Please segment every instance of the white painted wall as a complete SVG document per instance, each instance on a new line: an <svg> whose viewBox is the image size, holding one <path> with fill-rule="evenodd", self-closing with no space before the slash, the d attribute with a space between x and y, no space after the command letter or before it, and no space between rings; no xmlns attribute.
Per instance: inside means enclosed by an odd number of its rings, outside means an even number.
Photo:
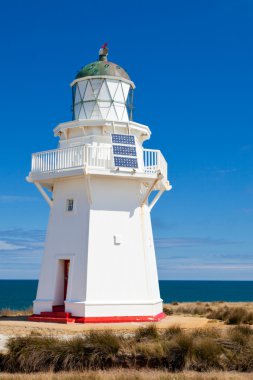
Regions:
<svg viewBox="0 0 253 380"><path fill-rule="evenodd" d="M128 316L154 315L162 312L162 305L160 300L152 232L149 210L147 206L140 207L140 201L143 196L141 192L141 183L139 179L120 178L112 178L105 176L92 176L88 182L87 177L71 178L59 181L55 183L53 192L54 200L50 215L45 251L41 272L37 297L34 303L34 312L51 311L52 305L59 304L63 293L63 279L58 260L65 259L70 259L70 267L69 280L66 304L66 310L76 316ZM74 199L74 212L66 212L66 201L69 197ZM121 243L115 245L115 235ZM88 194L91 194L90 202Z"/></svg>

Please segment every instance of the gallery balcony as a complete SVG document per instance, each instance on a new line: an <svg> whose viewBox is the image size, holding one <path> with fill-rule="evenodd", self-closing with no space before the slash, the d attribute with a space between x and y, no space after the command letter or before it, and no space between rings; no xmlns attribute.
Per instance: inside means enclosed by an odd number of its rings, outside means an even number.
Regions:
<svg viewBox="0 0 253 380"><path fill-rule="evenodd" d="M94 174L109 175L136 176L146 178L156 178L160 176L163 183L167 182L167 163L162 154L159 150L143 149L137 154L138 168L131 168L131 163L128 168L115 166L114 160L113 151L111 146L102 146L79 145L72 147L45 151L32 154L32 165L28 180L31 181L40 181L44 179L64 177L75 175L81 175L85 173Z"/></svg>

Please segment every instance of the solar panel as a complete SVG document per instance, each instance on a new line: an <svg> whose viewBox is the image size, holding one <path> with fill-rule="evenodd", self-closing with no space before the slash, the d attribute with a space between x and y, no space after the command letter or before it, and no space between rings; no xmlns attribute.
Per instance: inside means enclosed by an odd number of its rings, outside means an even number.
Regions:
<svg viewBox="0 0 253 380"><path fill-rule="evenodd" d="M122 144L131 145L135 145L135 139L133 135L126 135L116 134L112 134L112 143L115 144Z"/></svg>
<svg viewBox="0 0 253 380"><path fill-rule="evenodd" d="M115 166L120 167L137 168L138 168L138 162L136 158L132 158L116 156L114 158L114 162Z"/></svg>
<svg viewBox="0 0 253 380"><path fill-rule="evenodd" d="M112 141L114 160L114 164L116 167L137 168L138 168L138 162L137 158L133 158L133 157L137 157L137 153L135 145L135 137L134 135L130 135L112 134Z"/></svg>
<svg viewBox="0 0 253 380"><path fill-rule="evenodd" d="M114 155L129 156L136 156L136 148L131 146L113 145L113 153Z"/></svg>

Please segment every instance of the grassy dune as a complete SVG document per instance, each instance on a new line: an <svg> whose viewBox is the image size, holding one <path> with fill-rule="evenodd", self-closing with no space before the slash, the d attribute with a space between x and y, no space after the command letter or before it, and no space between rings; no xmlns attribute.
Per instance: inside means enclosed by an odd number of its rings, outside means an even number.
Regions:
<svg viewBox="0 0 253 380"><path fill-rule="evenodd" d="M167 315L185 315L204 316L209 319L214 320L218 320L223 321L227 324L238 324L242 323L247 324L253 324L253 303L238 303L216 302L212 302L206 303L202 302L190 303L182 303L172 302L174 303L164 305L164 310Z"/></svg>
<svg viewBox="0 0 253 380"><path fill-rule="evenodd" d="M2 353L0 357L0 372L21 372L25 373L38 372L45 372L101 370L120 369L125 368L134 370L141 369L163 370L170 372L178 372L189 370L198 372L221 371L253 372L253 330L250 326L242 325L228 328L224 330L211 328L197 329L186 331L177 326L158 331L155 325L150 324L149 326L140 328L131 334L117 334L110 331L95 332L95 331L63 340L55 337L46 337L33 335L8 339L7 353Z"/></svg>
<svg viewBox="0 0 253 380"><path fill-rule="evenodd" d="M110 327L111 331L99 330L79 330L78 334L72 331L72 335L66 335L64 328L58 336L48 335L56 332L46 324L41 324L44 328L33 329L24 319L31 314L31 309L20 311L15 311L7 309L0 311L3 322L2 329L9 328L10 324L15 324L15 320L20 321L18 326L24 326L18 336L10 338L5 352L0 353L0 379L85 379L98 380L106 379L122 380L155 379L191 380L211 379L215 380L228 379L253 379L253 321L253 303L226 303L221 302L199 303L180 303L174 302L164 306L165 313L174 317L167 320L180 320L194 316L196 320L201 322L204 318L207 322L203 328L195 327L182 329L179 325L153 324L144 324L142 328L135 324L130 324L130 329Z"/></svg>
<svg viewBox="0 0 253 380"><path fill-rule="evenodd" d="M25 374L1 374L1 379L6 380L82 380L152 380L252 380L252 374L243 374L223 372L199 373L188 371L184 371L183 373L171 374L163 371L141 370L130 370L116 369L118 370L98 371L94 372L90 371L84 372L74 372L70 373L62 372L57 374L47 373Z"/></svg>

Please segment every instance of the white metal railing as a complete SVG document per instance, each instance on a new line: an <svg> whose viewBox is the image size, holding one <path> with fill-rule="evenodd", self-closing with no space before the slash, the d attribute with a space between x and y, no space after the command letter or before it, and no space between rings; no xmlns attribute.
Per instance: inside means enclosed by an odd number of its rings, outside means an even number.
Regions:
<svg viewBox="0 0 253 380"><path fill-rule="evenodd" d="M78 146L52 150L32 154L32 167L31 169L32 173L49 172L60 171L70 169L78 168L86 166L90 168L106 169L110 169L114 168L112 149L110 146L106 147L96 146L88 146L80 145ZM142 166L144 172L152 174L157 173L159 170L167 180L167 163L159 150L143 149L143 166L140 164L140 171Z"/></svg>

